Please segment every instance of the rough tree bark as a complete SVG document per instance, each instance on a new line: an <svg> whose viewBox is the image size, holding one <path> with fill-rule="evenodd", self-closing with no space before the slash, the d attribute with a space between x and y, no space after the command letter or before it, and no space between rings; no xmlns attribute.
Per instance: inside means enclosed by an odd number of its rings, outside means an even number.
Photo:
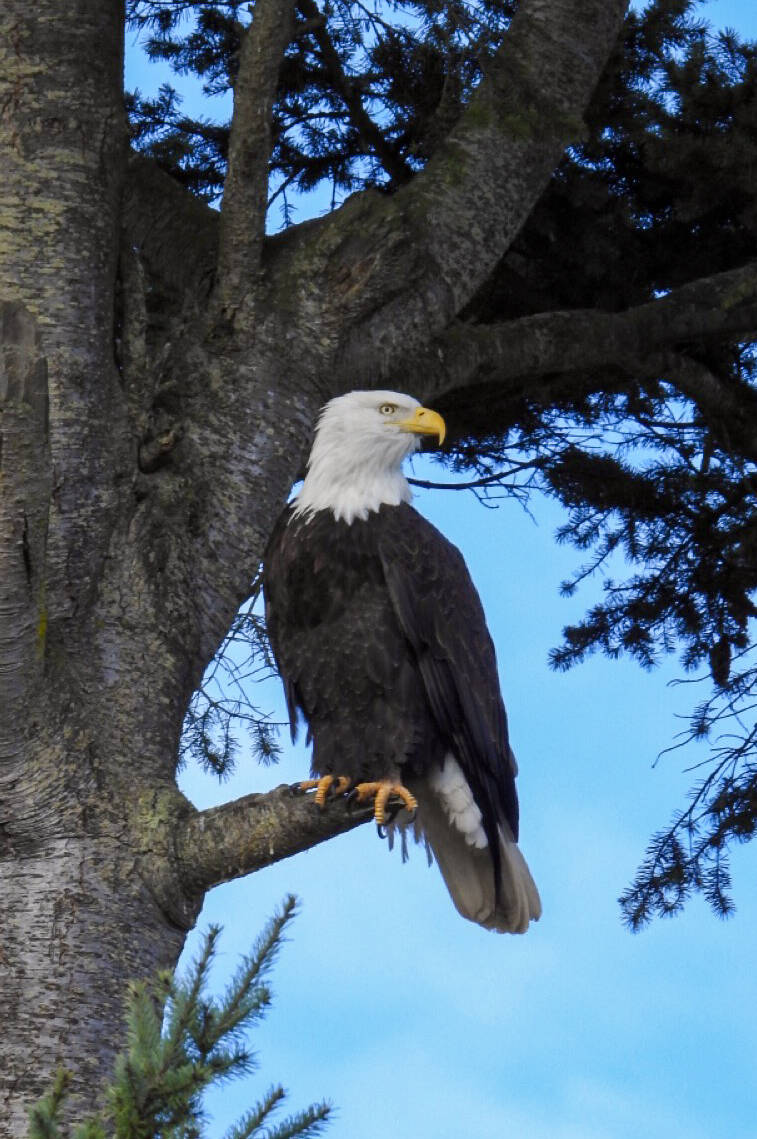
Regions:
<svg viewBox="0 0 757 1139"><path fill-rule="evenodd" d="M0 1138L25 1135L25 1113L65 1057L83 1106L95 1102L117 1045L125 981L175 962L207 889L340 833L364 819L337 802L321 814L285 789L198 813L175 787L177 745L186 704L248 590L270 527L301 464L317 408L340 390L391 383L422 397L486 380L506 385L585 363L575 349L576 328L591 335L592 364L664 351L679 340L691 304L735 325L754 319L757 274L666 301L666 313L550 315L471 338L454 321L518 232L569 142L581 132L581 116L620 27L626 0L524 0L479 91L428 166L391 197L370 191L353 197L335 215L263 238L273 87L294 16L294 0L258 0L239 64L226 199L220 219L145 160L127 153L122 88L122 0L0 1L0 132L3 158L0 298L0 981L5 1019L0 1040ZM705 377L688 376L688 384L713 399Z"/></svg>

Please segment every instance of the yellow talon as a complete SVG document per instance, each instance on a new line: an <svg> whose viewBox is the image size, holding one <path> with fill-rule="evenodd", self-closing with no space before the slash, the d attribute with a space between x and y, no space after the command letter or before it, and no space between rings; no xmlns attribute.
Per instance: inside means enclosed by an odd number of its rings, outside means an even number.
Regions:
<svg viewBox="0 0 757 1139"><path fill-rule="evenodd" d="M333 794L341 796L349 787L351 783L350 777L327 775L320 778L301 781L300 789L304 791L316 788L314 799L315 804L320 807L324 807L327 796L333 787Z"/></svg>
<svg viewBox="0 0 757 1139"><path fill-rule="evenodd" d="M362 802L374 795L374 817L377 825L383 825L386 820L385 809L390 798L394 796L400 799L407 810L413 813L418 807L417 801L410 791L401 784L386 780L382 781L360 783L355 788L355 795L358 802Z"/></svg>

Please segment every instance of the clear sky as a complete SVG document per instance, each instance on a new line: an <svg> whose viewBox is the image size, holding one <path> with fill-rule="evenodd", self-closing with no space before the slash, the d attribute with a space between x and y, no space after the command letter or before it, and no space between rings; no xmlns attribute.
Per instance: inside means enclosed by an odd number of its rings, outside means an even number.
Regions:
<svg viewBox="0 0 757 1139"><path fill-rule="evenodd" d="M415 504L462 549L484 602L497 650L513 740L521 767L522 846L543 895L544 917L525 937L498 937L463 921L452 907L438 873L416 849L405 866L369 826L210 894L186 952L196 953L199 933L213 921L225 927L216 974L220 985L283 896L294 891L303 906L273 975L274 1007L254 1038L261 1069L249 1082L232 1085L210 1099L210 1139L220 1139L228 1125L274 1081L286 1085L292 1109L324 1097L338 1105L330 1139L641 1139L757 1139L757 1090L755 1086L757 975L754 964L757 922L754 851L744 847L733 856L736 917L722 923L696 898L682 916L632 936L623 928L616 900L642 859L650 833L664 826L694 777L681 769L704 754L657 756L682 726L676 716L688 711L689 692L667 685L678 673L673 661L648 675L630 663L595 659L567 674L550 673L545 660L563 625L581 613L598 587L586 588L569 601L558 597L558 584L578 564L578 554L554 544L553 533L561 515L553 504L536 505L536 524L513 502L489 512L467 494L420 491ZM185 772L181 785L199 807L302 778L308 770L307 753L286 745L280 765L264 770L242 759L235 779L221 786L198 772ZM714 20L757 38L757 7L749 0L718 0L702 8ZM259 703L284 719L278 683L269 681L255 696ZM128 83L150 89L132 54Z"/></svg>

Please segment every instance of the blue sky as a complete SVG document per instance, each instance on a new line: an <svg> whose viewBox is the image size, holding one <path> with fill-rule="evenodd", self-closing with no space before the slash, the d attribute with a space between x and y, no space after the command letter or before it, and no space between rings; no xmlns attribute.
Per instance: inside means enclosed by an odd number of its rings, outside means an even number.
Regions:
<svg viewBox="0 0 757 1139"><path fill-rule="evenodd" d="M682 916L631 936L622 925L616 899L633 875L652 832L666 823L694 777L681 769L703 755L675 753L653 761L680 728L691 694L668 684L678 673L673 661L648 674L626 661L595 660L565 675L549 672L545 660L563 625L584 611L598 587L585 588L569 601L558 596L559 584L579 559L552 539L561 514L551 503L536 504L535 523L514 502L486 511L469 495L419 491L415 504L462 549L484 602L497 650L515 750L519 758L523 848L543 895L544 917L525 937L495 937L458 917L439 876L416 849L405 866L369 826L210 894L186 953L196 952L200 932L213 921L225 926L216 974L219 986L286 892L295 892L302 907L274 973L275 1006L253 1039L261 1060L257 1075L210 1098L209 1139L220 1139L228 1125L272 1082L283 1082L294 1108L325 1096L338 1106L330 1139L503 1139L724 1139L757 1137L757 1092L753 1078L757 1043L755 946L757 930L754 852L744 847L733 855L736 917L722 923L696 898ZM304 777L309 766L306 751L286 746L281 764L269 770L241 760L234 780L221 786L194 770L184 773L181 785L199 807ZM717 0L701 9L718 25L731 25L757 38L757 7L745 0ZM270 680L255 695L258 703L284 719L278 683ZM131 52L128 82L147 90L152 81Z"/></svg>

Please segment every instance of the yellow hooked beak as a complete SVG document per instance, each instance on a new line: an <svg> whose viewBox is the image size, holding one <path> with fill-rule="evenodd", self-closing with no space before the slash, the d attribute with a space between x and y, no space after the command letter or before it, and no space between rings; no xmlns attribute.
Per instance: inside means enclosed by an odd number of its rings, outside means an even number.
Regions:
<svg viewBox="0 0 757 1139"><path fill-rule="evenodd" d="M418 407L410 418L398 422L397 426L404 431L416 434L437 436L439 447L443 444L446 434L446 426L442 417L435 411L425 407Z"/></svg>

